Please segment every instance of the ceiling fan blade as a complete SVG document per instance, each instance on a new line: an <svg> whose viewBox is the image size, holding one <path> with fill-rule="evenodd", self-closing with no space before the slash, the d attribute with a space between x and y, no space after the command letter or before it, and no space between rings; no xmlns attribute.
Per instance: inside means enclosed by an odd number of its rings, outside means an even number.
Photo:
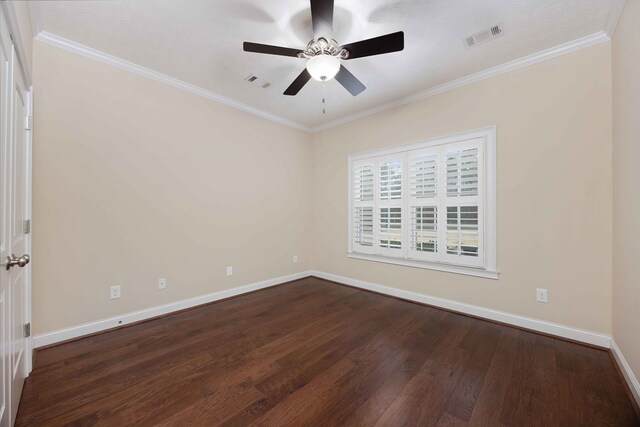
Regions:
<svg viewBox="0 0 640 427"><path fill-rule="evenodd" d="M297 94L307 82L311 79L311 75L309 73L306 68L305 68L301 73L285 91L283 94L286 95L293 96Z"/></svg>
<svg viewBox="0 0 640 427"><path fill-rule="evenodd" d="M340 46L349 51L349 57L346 59L352 59L400 51L404 50L404 33L401 31L377 37Z"/></svg>
<svg viewBox="0 0 640 427"><path fill-rule="evenodd" d="M341 65L339 72L336 74L335 79L346 89L354 96L356 96L366 89L365 85L358 80L354 75L343 66Z"/></svg>
<svg viewBox="0 0 640 427"><path fill-rule="evenodd" d="M331 37L333 29L334 0L310 0L311 11L313 30L314 36L316 40L320 37Z"/></svg>
<svg viewBox="0 0 640 427"><path fill-rule="evenodd" d="M295 57L298 57L298 53L302 51L299 49L295 49L289 48L270 45L261 44L249 42L243 42L243 50L247 52L251 52L258 53L275 55Z"/></svg>

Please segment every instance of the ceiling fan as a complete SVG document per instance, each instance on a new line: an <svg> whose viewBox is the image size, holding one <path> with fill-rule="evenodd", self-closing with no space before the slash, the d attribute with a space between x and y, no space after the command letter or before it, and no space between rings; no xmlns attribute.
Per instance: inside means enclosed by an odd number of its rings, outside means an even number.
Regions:
<svg viewBox="0 0 640 427"><path fill-rule="evenodd" d="M404 35L402 31L343 45L339 45L331 36L333 31L334 0L310 0L311 11L314 39L310 41L305 50L248 42L244 42L243 47L244 51L258 53L302 58L307 60L306 67L285 91L284 95L295 96L311 78L324 82L334 78L355 97L367 88L350 72L341 64L341 60L347 60L400 51L404 50Z"/></svg>

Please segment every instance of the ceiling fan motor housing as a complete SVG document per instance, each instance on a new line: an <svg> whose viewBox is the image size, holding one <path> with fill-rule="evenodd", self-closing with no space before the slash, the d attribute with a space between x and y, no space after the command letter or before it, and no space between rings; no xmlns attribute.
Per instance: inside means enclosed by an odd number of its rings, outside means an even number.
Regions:
<svg viewBox="0 0 640 427"><path fill-rule="evenodd" d="M332 39L328 40L323 37L321 37L316 40L311 40L307 45L306 49L298 54L299 57L308 59L318 55L327 55L334 56L340 59L347 59L349 56L349 51L340 47L336 40Z"/></svg>

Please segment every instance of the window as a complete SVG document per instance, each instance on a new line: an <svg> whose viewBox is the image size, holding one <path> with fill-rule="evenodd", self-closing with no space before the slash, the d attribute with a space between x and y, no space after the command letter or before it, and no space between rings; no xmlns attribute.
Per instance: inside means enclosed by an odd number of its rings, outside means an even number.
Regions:
<svg viewBox="0 0 640 427"><path fill-rule="evenodd" d="M495 244L495 127L458 135L416 144L349 156L349 257L497 278Z"/></svg>

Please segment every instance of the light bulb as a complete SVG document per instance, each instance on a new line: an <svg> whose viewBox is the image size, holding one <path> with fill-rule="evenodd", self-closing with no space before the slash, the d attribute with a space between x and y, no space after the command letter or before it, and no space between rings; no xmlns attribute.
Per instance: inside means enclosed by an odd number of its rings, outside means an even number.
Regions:
<svg viewBox="0 0 640 427"><path fill-rule="evenodd" d="M306 67L311 76L316 80L321 81L327 81L332 79L338 72L340 68L340 60L334 56L323 54L312 57L307 60Z"/></svg>

